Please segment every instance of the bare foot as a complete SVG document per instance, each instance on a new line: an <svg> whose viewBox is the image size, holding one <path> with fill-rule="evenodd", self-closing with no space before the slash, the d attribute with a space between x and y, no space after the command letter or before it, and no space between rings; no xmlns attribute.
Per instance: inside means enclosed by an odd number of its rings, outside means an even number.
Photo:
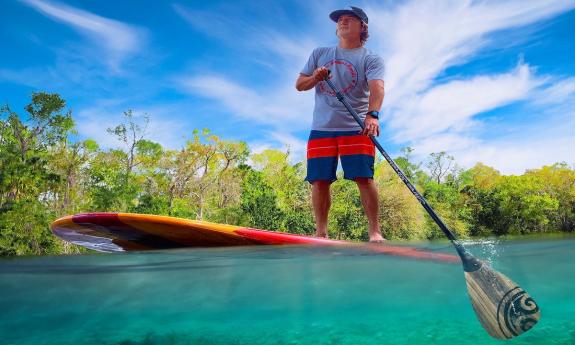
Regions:
<svg viewBox="0 0 575 345"><path fill-rule="evenodd" d="M381 243L387 240L380 234L382 233L376 232L378 233L370 234L370 238L369 242L372 243Z"/></svg>
<svg viewBox="0 0 575 345"><path fill-rule="evenodd" d="M322 233L316 232L316 233L315 237L326 238L327 240L328 236L327 233Z"/></svg>

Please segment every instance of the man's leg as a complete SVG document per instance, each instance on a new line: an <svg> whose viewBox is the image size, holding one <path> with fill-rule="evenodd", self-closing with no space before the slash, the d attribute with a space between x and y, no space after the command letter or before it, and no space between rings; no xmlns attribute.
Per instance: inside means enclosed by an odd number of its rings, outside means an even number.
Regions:
<svg viewBox="0 0 575 345"><path fill-rule="evenodd" d="M355 181L358 186L363 207L367 216L369 225L368 226L369 236L370 242L376 242L384 240L379 227L379 214L378 195L374 180L370 178L356 178Z"/></svg>
<svg viewBox="0 0 575 345"><path fill-rule="evenodd" d="M331 204L330 187L331 181L318 180L312 183L312 202L314 214L316 225L316 236L321 237L327 237L327 233L328 215Z"/></svg>

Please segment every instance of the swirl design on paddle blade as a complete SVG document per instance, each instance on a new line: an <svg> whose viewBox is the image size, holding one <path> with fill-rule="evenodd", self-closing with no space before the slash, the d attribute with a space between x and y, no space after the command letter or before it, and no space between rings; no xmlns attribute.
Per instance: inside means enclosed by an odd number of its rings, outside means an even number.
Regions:
<svg viewBox="0 0 575 345"><path fill-rule="evenodd" d="M497 317L499 326L501 330L505 335L511 333L514 337L532 328L538 321L540 317L540 311L538 306L534 300L522 289L517 286L506 293L499 304Z"/></svg>

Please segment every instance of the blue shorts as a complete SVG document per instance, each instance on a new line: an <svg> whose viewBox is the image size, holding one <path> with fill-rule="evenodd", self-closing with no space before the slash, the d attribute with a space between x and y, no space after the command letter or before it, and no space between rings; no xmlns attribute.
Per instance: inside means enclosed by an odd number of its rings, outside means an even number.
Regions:
<svg viewBox="0 0 575 345"><path fill-rule="evenodd" d="M358 130L350 131L323 131L311 130L307 146L307 175L305 180L311 183L319 180L323 180L332 182L336 180L336 172L339 156L344 172L344 178L351 180L358 178L373 178L374 170L375 146L369 137L361 134Z"/></svg>

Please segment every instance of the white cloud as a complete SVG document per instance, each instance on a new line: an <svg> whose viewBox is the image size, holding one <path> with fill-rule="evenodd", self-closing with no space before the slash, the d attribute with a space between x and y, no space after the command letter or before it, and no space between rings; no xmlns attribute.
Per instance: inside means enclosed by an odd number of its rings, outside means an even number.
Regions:
<svg viewBox="0 0 575 345"><path fill-rule="evenodd" d="M536 138L530 138L530 134L522 139L516 139L508 140L504 138L499 140L478 145L464 152L459 153L455 152L457 162L467 167L472 167L475 163L480 162L496 168L503 174L522 174L528 169L539 168L545 165L549 165L560 162L566 162L571 165L575 165L575 158L573 158L573 147L575 147L575 136L555 136Z"/></svg>
<svg viewBox="0 0 575 345"><path fill-rule="evenodd" d="M233 115L245 120L252 121L269 126L284 133L291 133L310 127L313 108L313 92L296 92L295 82L303 65L311 52L318 44L314 37L280 33L277 28L264 23L254 24L254 20L242 20L240 16L231 18L225 15L189 9L179 5L174 5L175 11L195 29L225 42L245 56L249 56L255 64L264 66L276 79L263 85L255 78L249 75L249 85L216 73L206 73L202 76L175 77L176 83L183 92L192 95L199 95L217 101Z"/></svg>
<svg viewBox="0 0 575 345"><path fill-rule="evenodd" d="M51 2L40 0L22 0L28 5L45 15L53 19L69 26L90 38L95 44L103 48L107 55L107 63L110 68L115 71L119 71L122 63L127 57L139 51L142 45L145 36L143 30L112 19L102 17L92 13L66 5L55 2Z"/></svg>
<svg viewBox="0 0 575 345"><path fill-rule="evenodd" d="M100 102L89 108L81 109L75 117L77 131L82 137L89 138L96 140L100 146L106 149L111 148L124 148L122 143L116 139L113 135L107 132L107 128L113 128L126 121L121 106L115 103L107 104ZM133 112L135 121L145 132L144 138L158 143L167 149L176 149L181 147L189 137L184 136L187 132L181 122L176 120L170 120L170 109L174 108L166 105L165 107L134 109ZM150 114L150 121L146 127L143 114Z"/></svg>
<svg viewBox="0 0 575 345"><path fill-rule="evenodd" d="M575 101L575 76L570 78L560 79L551 79L546 87L540 89L539 92L534 95L533 100L534 105L554 105L561 104L567 101Z"/></svg>
<svg viewBox="0 0 575 345"><path fill-rule="evenodd" d="M570 109L564 108L554 108L544 111L540 119L536 122L514 123L513 129L500 134L489 140L469 137L442 135L430 137L414 147L414 159L423 160L432 152L447 151L455 157L457 163L464 167L469 168L479 162L492 166L504 174L522 174L525 170L553 164L559 162L566 162L571 165L575 165L575 156L572 151L575 146L575 137L572 132L575 127L575 106Z"/></svg>
<svg viewBox="0 0 575 345"><path fill-rule="evenodd" d="M302 140L288 133L282 132L274 132L269 135L274 139L285 147L281 149L289 149L291 162L294 163L305 161L306 157L307 140Z"/></svg>
<svg viewBox="0 0 575 345"><path fill-rule="evenodd" d="M405 97L409 98L431 86L435 78L448 67L464 63L488 45L493 43L489 36L498 31L511 29L535 23L575 7L572 1L556 1L552 2L532 1L496 1L447 0L430 2L422 1L410 1L391 10L374 8L370 8L369 13L378 19L370 21L370 32L372 37L369 42L386 59L388 72L386 78L388 93L388 103L395 104Z"/></svg>
<svg viewBox="0 0 575 345"><path fill-rule="evenodd" d="M269 133L270 137L271 137L284 145L292 151L301 151L306 149L307 142L296 137L288 133L282 132L273 132Z"/></svg>
<svg viewBox="0 0 575 345"><path fill-rule="evenodd" d="M410 102L402 103L387 117L389 126L394 132L393 138L399 142L410 142L419 140L426 137L447 131L466 132L478 124L474 117L482 113L516 101L526 99L531 91L542 83L533 77L527 65L520 65L512 72L498 75L484 76L477 76L468 80L457 80L435 86L428 91L412 98Z"/></svg>
<svg viewBox="0 0 575 345"><path fill-rule="evenodd" d="M254 121L274 127L291 131L307 128L311 122L311 117L307 115L313 103L313 93L297 93L294 86L276 86L272 90L260 91L240 85L226 78L218 76L204 76L202 77L178 78L178 83L183 91L195 95L199 95L216 100L234 115L244 119Z"/></svg>

